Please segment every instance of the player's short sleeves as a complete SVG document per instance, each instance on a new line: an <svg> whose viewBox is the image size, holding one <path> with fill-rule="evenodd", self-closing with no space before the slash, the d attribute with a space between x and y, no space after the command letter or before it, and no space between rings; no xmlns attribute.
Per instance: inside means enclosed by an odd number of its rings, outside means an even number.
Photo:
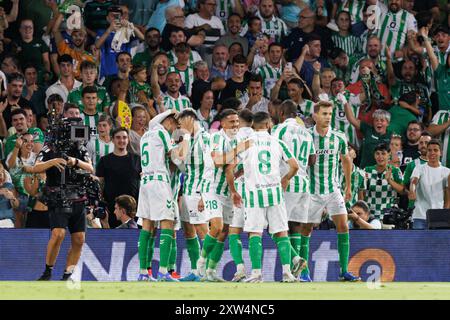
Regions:
<svg viewBox="0 0 450 320"><path fill-rule="evenodd" d="M280 140L278 141L282 152L282 156L283 160L287 161L288 160L292 158L293 158L292 154L287 146L283 141Z"/></svg>
<svg viewBox="0 0 450 320"><path fill-rule="evenodd" d="M342 155L346 155L348 152L348 146L347 141L344 135L340 135L338 136L339 142L339 153Z"/></svg>
<svg viewBox="0 0 450 320"><path fill-rule="evenodd" d="M168 152L171 151L174 147L174 145L172 141L170 136L167 131L163 130L159 130L158 133L158 135L162 142L164 146L164 150L166 154Z"/></svg>
<svg viewBox="0 0 450 320"><path fill-rule="evenodd" d="M226 152L225 147L225 142L223 137L219 134L213 134L211 138L211 152L217 152L221 153Z"/></svg>

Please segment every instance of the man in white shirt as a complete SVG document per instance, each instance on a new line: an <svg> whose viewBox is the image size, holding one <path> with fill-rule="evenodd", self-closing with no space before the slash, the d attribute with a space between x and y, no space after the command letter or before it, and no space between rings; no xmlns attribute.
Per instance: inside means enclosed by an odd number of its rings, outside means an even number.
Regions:
<svg viewBox="0 0 450 320"><path fill-rule="evenodd" d="M411 180L409 196L409 200L415 200L415 208L413 214L413 229L426 229L426 211L429 209L437 209L450 208L450 204L448 200L450 172L450 169L441 165L440 160L442 153L442 148L441 143L438 139L433 139L428 143L427 152L428 162L415 168L411 176Z"/></svg>
<svg viewBox="0 0 450 320"><path fill-rule="evenodd" d="M59 94L63 99L64 103L67 102L67 98L69 94L69 92L81 86L82 83L78 81L74 78L73 61L72 56L65 54L58 57L58 63L60 71L60 79L57 81L46 90L45 106L48 110L48 106L47 99L53 94Z"/></svg>

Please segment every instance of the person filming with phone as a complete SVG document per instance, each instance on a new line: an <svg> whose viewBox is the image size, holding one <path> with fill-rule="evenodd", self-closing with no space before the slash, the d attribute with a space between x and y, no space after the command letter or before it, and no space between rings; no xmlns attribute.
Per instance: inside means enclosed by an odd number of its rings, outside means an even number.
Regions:
<svg viewBox="0 0 450 320"><path fill-rule="evenodd" d="M381 229L382 225L379 219L375 218L374 216L370 214L370 210L368 205L364 200L359 200L348 210L348 214L349 226L350 229L361 229L374 230Z"/></svg>

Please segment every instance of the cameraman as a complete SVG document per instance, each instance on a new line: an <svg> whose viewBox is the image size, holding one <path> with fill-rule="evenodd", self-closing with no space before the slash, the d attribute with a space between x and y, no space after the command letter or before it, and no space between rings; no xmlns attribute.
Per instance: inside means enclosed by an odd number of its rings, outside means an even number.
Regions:
<svg viewBox="0 0 450 320"><path fill-rule="evenodd" d="M86 218L85 215L85 203L86 197L80 196L75 192L71 193L67 192L69 203L71 203L71 209L64 208L63 204L59 205L49 201L48 208L51 232L51 237L47 245L46 265L45 270L42 275L38 280L50 280L54 264L56 260L62 243L65 237L66 227L68 227L71 237L71 247L68 253L65 271L61 280L69 280L78 262L85 239ZM67 156L65 160L58 154L57 150L53 150L52 145L46 142L42 150L38 156L35 166L31 168L33 173L45 172L47 177L45 188L53 188L51 196L57 194L58 187L61 187L61 172L64 170L67 185L71 184L71 178L70 171L82 169L90 173L94 171L86 149L83 145L72 144L70 149L66 152ZM65 103L64 108L63 118L80 118L80 113L78 108L75 104ZM70 187L66 190L70 191Z"/></svg>
<svg viewBox="0 0 450 320"><path fill-rule="evenodd" d="M349 219L349 229L365 229L372 230L381 229L382 227L380 220L376 219L373 215L370 214L370 210L368 205L365 201L359 200L349 209L348 217Z"/></svg>

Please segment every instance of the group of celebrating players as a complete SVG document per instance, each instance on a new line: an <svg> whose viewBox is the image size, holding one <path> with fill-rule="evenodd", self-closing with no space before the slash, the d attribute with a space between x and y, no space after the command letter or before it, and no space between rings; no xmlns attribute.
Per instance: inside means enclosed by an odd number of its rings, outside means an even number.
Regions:
<svg viewBox="0 0 450 320"><path fill-rule="evenodd" d="M202 128L193 109L186 109L178 113L172 109L165 111L151 120L148 131L141 137L142 173L137 215L142 222L138 246L140 266L139 281L201 281L220 282L224 281L215 271L224 251L224 242L228 236L231 254L237 270L232 281L253 283L262 282L262 234L266 228L276 244L282 267L282 282L311 282L308 266L309 242L314 225L320 223L325 209L336 225L340 270L339 281L360 281L359 277L348 272L349 245L346 203L351 197L350 181L352 162L348 154L347 140L344 134L331 128L333 104L327 101L320 101L314 105L315 126L308 130L297 122L297 106L292 100L285 100L276 111L278 125L274 126L270 115L265 112L252 113L248 108L238 112L232 109L222 109L220 116L221 130L210 134ZM192 272L181 278L174 270L176 255L176 231L182 226ZM160 229L160 245L159 269L155 278L151 268L156 235L156 228ZM248 246L251 263L251 274L247 274L243 260L241 236L242 232L249 234ZM342 171L345 178L345 189L341 190L339 178Z"/></svg>

